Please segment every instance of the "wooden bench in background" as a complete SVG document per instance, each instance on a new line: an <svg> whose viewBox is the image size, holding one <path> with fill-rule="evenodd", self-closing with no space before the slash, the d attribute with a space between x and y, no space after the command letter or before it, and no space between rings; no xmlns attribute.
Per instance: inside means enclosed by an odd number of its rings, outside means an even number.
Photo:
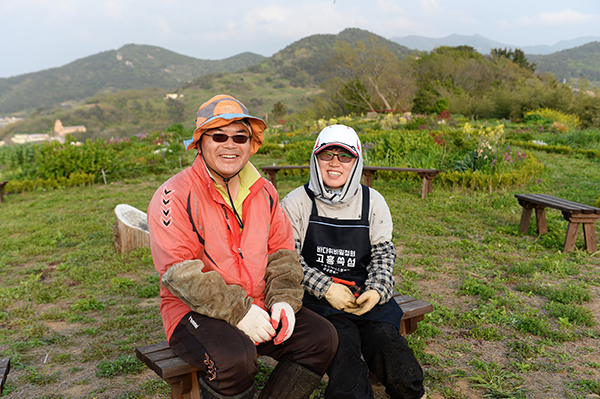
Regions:
<svg viewBox="0 0 600 399"><path fill-rule="evenodd" d="M201 374L201 370L187 363L174 354L166 341L137 348L135 351L137 357L159 376L171 386L172 395L172 399L201 399L198 378ZM432 312L433 307L430 303L404 295L397 294L393 297L403 310L404 314L401 323L400 333L405 336L413 332L417 329L417 323L424 319L425 314Z"/></svg>
<svg viewBox="0 0 600 399"><path fill-rule="evenodd" d="M2 181L4 182L0 182L0 202L4 202L4 188L8 183L8 181Z"/></svg>
<svg viewBox="0 0 600 399"><path fill-rule="evenodd" d="M2 394L3 388L7 378L7 376L10 370L10 361L9 357L4 359L0 359L0 397Z"/></svg>
<svg viewBox="0 0 600 399"><path fill-rule="evenodd" d="M593 253L597 251L596 239L594 227L594 223L600 219L600 208L595 207L543 194L514 194L523 208L520 223L520 232L523 234L527 233L529 227L532 211L534 208L536 213L538 235L548 233L545 214L545 207L556 209L562 211L563 217L569 222L566 234L563 252L570 252L574 250L579 227L579 223L583 225L585 244L588 252Z"/></svg>
<svg viewBox="0 0 600 399"><path fill-rule="evenodd" d="M363 172L362 183L372 188L372 182L373 176L376 171L412 172L417 173L423 180L423 185L421 197L425 199L428 193L432 193L432 180L442 171L437 169L423 169L411 168L391 167L363 166ZM276 165L274 166L265 166L260 168L275 187L277 187L276 177L278 170L294 170L309 169L309 165L289 166Z"/></svg>

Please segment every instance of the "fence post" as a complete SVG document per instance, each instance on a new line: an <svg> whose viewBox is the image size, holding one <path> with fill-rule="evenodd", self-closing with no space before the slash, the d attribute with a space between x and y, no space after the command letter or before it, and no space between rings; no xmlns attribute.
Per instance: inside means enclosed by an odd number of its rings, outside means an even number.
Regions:
<svg viewBox="0 0 600 399"><path fill-rule="evenodd" d="M105 186L106 185L107 185L106 177L104 169L102 167L102 173Z"/></svg>

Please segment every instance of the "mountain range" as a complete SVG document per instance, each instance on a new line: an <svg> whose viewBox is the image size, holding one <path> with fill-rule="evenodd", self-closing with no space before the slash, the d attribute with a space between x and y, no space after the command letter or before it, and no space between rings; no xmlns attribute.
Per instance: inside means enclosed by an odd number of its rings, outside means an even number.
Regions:
<svg viewBox="0 0 600 399"><path fill-rule="evenodd" d="M430 51L437 47L444 46L451 46L467 45L472 47L482 54L489 54L492 48L507 48L514 49L518 48L528 55L546 55L580 46L596 41L600 41L600 36L584 36L569 40L563 40L551 46L547 45L523 46L519 46L498 42L476 34L472 36L453 34L448 36L440 38L433 38L413 35L402 37L394 37L389 39L411 49L422 51Z"/></svg>
<svg viewBox="0 0 600 399"><path fill-rule="evenodd" d="M344 41L353 45L360 41L376 40L401 58L410 54L416 50L429 51L439 45L452 46L466 45L474 48L483 54L489 54L489 48L511 48L478 35L470 36L451 35L441 40L415 36L387 39L360 29L352 28L336 34L324 34L312 35L295 42L268 58L247 52L222 60L202 60L182 55L156 46L129 44L115 50L106 51L74 61L62 67L6 78L0 78L0 115L25 115L34 110L50 109L65 104L79 102L97 94L135 89L140 90L152 87L176 90L187 85L202 87L211 76L243 70L282 77L294 88L314 88L327 78L327 65L335 52L336 41ZM585 77L594 83L600 81L600 42L596 41L546 55L528 55L528 59L537 65L537 71L553 73L559 79L577 79ZM551 48L556 49L585 42L595 37L586 37L558 43ZM543 46L535 46L526 51L532 51Z"/></svg>
<svg viewBox="0 0 600 399"><path fill-rule="evenodd" d="M12 113L41 107L48 108L64 102L81 100L103 92L154 87L174 89L184 83L206 73L232 72L255 64L263 60L264 56L247 52L222 60L203 60L182 55L156 46L129 44L118 49L103 52L77 60L61 67L0 79L0 113Z"/></svg>

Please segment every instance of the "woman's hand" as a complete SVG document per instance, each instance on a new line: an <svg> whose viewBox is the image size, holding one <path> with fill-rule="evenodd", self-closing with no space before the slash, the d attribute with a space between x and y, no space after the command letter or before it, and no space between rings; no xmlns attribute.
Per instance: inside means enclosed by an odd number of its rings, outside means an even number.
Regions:
<svg viewBox="0 0 600 399"><path fill-rule="evenodd" d="M371 310L374 306L378 304L381 298L380 294L375 290L372 289L365 292L356 299L357 308L347 310L347 312L357 315L362 315L366 313Z"/></svg>
<svg viewBox="0 0 600 399"><path fill-rule="evenodd" d="M332 283L325 295L326 300L336 309L345 311L348 309L352 309L357 308L356 299L348 287L342 284Z"/></svg>

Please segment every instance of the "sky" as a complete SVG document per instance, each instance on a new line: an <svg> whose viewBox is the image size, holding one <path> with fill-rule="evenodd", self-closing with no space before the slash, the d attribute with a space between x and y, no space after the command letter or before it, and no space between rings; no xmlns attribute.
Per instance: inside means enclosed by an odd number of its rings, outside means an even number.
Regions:
<svg viewBox="0 0 600 399"><path fill-rule="evenodd" d="M268 57L298 40L314 34L336 34L347 28L359 28L389 38L413 35L440 38L453 34L470 35L478 34L494 41L513 46L549 45L583 36L600 36L600 0L539 0L313 0L278 1L272 0L230 0L224 1L182 0L0 0L0 79L62 66L79 59L105 51L116 50L127 44L155 45L191 57L214 60L223 59L248 51Z"/></svg>

